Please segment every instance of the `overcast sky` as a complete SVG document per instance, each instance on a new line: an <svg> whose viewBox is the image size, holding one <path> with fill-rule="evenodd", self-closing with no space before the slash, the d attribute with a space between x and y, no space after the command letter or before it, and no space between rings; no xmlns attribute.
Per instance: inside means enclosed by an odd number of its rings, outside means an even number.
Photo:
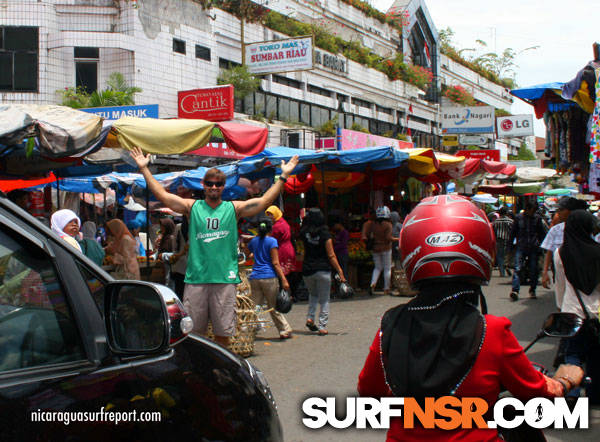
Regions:
<svg viewBox="0 0 600 442"><path fill-rule="evenodd" d="M592 43L600 41L600 0L505 0L493 2L477 0L426 0L427 7L438 31L449 27L455 32L454 43L457 49L478 47L476 39L486 41L488 50L500 54L507 48L511 48L518 52L526 48L538 45L539 49L522 52L516 59L516 80L519 87L523 87L556 81L565 82L570 80L593 58ZM533 108L516 98L512 108L512 114L533 114ZM372 0L372 4L384 12L393 4L393 0ZM544 136L544 123L540 119L536 124L536 135ZM467 57L472 53L464 52Z"/></svg>

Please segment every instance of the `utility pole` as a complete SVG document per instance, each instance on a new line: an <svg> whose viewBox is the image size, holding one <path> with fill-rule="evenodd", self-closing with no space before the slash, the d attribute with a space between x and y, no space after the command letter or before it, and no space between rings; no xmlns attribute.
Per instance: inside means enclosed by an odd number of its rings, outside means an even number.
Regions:
<svg viewBox="0 0 600 442"><path fill-rule="evenodd" d="M240 18L240 30L241 36L240 34L241 44L241 66L245 65L245 32L244 27L245 21L243 15Z"/></svg>

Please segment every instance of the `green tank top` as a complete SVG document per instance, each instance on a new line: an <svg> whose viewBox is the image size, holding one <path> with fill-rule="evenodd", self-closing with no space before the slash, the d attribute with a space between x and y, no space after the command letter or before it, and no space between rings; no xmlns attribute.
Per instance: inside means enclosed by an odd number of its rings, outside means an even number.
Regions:
<svg viewBox="0 0 600 442"><path fill-rule="evenodd" d="M240 282L238 271L238 239L236 214L233 203L229 201L223 201L217 208L213 209L203 200L198 200L193 205L190 213L189 226L189 251L185 282L190 284L231 283L236 284Z"/></svg>

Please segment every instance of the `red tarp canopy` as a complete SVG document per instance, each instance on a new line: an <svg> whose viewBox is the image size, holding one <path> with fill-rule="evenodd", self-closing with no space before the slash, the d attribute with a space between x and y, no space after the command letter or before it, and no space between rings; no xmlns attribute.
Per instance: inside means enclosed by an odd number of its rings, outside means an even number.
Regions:
<svg viewBox="0 0 600 442"><path fill-rule="evenodd" d="M501 174L509 176L514 174L517 170L515 165L508 164L501 162L471 158L466 158L464 165L464 169L461 175L461 178L467 177L480 171L484 171L488 173L497 174ZM447 173L439 170L436 172L427 176L419 178L422 181L430 183L439 183L451 180L453 178Z"/></svg>
<svg viewBox="0 0 600 442"><path fill-rule="evenodd" d="M35 186L39 185L46 184L56 181L55 175L51 172L49 176L44 178L26 179L12 179L4 177L0 178L0 190L7 192L18 189L24 189Z"/></svg>
<svg viewBox="0 0 600 442"><path fill-rule="evenodd" d="M228 147L239 153L250 156L257 154L263 151L267 141L268 133L268 129L263 127L253 126L243 124L227 122L220 122L216 124L221 131Z"/></svg>

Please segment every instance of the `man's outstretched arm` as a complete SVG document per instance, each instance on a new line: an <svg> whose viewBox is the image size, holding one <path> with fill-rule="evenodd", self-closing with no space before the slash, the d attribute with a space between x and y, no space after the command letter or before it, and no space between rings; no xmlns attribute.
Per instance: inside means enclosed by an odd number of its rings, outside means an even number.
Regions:
<svg viewBox="0 0 600 442"><path fill-rule="evenodd" d="M130 155L135 161L146 182L149 189L160 202L175 212L188 215L195 200L192 199L185 199L169 192L153 177L148 167L149 161L149 155L145 155L140 148L136 146L131 150Z"/></svg>
<svg viewBox="0 0 600 442"><path fill-rule="evenodd" d="M272 204L283 189L283 180L278 180L260 197L251 199L244 201L234 201L234 205L238 219L240 218L253 216L263 211ZM282 161L280 166L281 170L281 176L284 180L288 178L298 163L298 155L292 157L289 162Z"/></svg>

